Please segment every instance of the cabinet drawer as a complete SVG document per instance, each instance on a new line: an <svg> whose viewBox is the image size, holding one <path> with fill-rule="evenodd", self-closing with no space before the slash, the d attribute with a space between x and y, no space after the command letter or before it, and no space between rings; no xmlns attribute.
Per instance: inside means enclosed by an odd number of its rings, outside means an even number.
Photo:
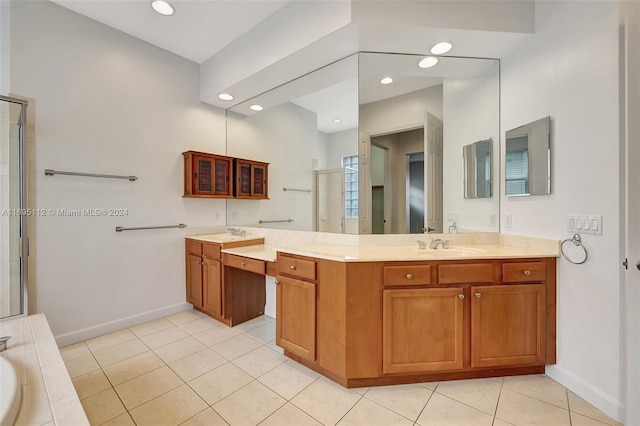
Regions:
<svg viewBox="0 0 640 426"><path fill-rule="evenodd" d="M265 275L265 262L260 260L247 258L228 254L224 253L224 265L232 267L242 270L244 270L258 274Z"/></svg>
<svg viewBox="0 0 640 426"><path fill-rule="evenodd" d="M187 239L186 242L186 249L187 255L192 254L192 255L201 256L202 254L202 243L198 241Z"/></svg>
<svg viewBox="0 0 640 426"><path fill-rule="evenodd" d="M279 255L277 259L277 273L280 274L288 275L299 278L316 281L316 262L309 260L294 258L289 256Z"/></svg>
<svg viewBox="0 0 640 426"><path fill-rule="evenodd" d="M203 255L206 257L213 259L220 259L221 257L221 250L220 245L217 244L203 243Z"/></svg>
<svg viewBox="0 0 640 426"><path fill-rule="evenodd" d="M440 284L457 283L487 283L494 282L494 265L491 263L481 263L477 264L467 264L445 265L438 265L438 275Z"/></svg>
<svg viewBox="0 0 640 426"><path fill-rule="evenodd" d="M383 269L383 284L385 287L394 286L400 286L423 285L431 283L431 267L428 265L413 265L411 266L385 266Z"/></svg>
<svg viewBox="0 0 640 426"><path fill-rule="evenodd" d="M519 282L542 281L546 279L546 268L543 262L525 262L521 263L506 263L502 265L502 274L504 282Z"/></svg>

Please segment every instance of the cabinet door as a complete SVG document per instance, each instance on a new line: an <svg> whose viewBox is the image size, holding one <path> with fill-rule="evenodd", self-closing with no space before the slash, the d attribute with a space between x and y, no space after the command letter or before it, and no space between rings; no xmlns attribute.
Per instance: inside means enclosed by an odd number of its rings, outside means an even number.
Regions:
<svg viewBox="0 0 640 426"><path fill-rule="evenodd" d="M251 193L252 197L259 198L267 198L267 166L259 164L252 164L252 178Z"/></svg>
<svg viewBox="0 0 640 426"><path fill-rule="evenodd" d="M383 291L383 373L410 373L461 369L463 365L463 317L464 297L462 288L448 288L444 289L395 289Z"/></svg>
<svg viewBox="0 0 640 426"><path fill-rule="evenodd" d="M545 297L543 284L531 284L527 285L504 285L471 287L471 367L487 367L532 364L544 364L545 334Z"/></svg>
<svg viewBox="0 0 640 426"><path fill-rule="evenodd" d="M222 316L222 290L221 267L221 262L217 260L204 257L203 266L203 291L204 295L203 304L203 309L210 314L220 317Z"/></svg>
<svg viewBox="0 0 640 426"><path fill-rule="evenodd" d="M194 194L201 195L214 195L214 183L215 167L213 158L199 155L193 155L193 182Z"/></svg>
<svg viewBox="0 0 640 426"><path fill-rule="evenodd" d="M203 304L202 271L202 257L190 254L187 257L187 295L187 302L191 303L195 307L202 308Z"/></svg>
<svg viewBox="0 0 640 426"><path fill-rule="evenodd" d="M231 161L228 159L216 158L214 161L214 169L213 192L215 195L224 196L230 196L231 194L230 182L231 170Z"/></svg>
<svg viewBox="0 0 640 426"><path fill-rule="evenodd" d="M251 189L252 181L251 163L244 160L236 159L236 180L236 197L242 198L242 197L246 198L251 197L252 191Z"/></svg>
<svg viewBox="0 0 640 426"><path fill-rule="evenodd" d="M291 278L278 276L276 290L276 343L284 349L307 360L314 361L316 349L316 284Z"/></svg>

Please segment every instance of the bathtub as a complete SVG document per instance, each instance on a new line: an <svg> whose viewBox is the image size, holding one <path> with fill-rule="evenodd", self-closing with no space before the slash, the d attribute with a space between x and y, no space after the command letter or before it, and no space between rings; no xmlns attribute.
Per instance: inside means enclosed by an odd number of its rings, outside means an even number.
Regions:
<svg viewBox="0 0 640 426"><path fill-rule="evenodd" d="M5 358L0 356L0 426L12 426L14 423L19 411L21 402L21 384L17 374L11 363Z"/></svg>

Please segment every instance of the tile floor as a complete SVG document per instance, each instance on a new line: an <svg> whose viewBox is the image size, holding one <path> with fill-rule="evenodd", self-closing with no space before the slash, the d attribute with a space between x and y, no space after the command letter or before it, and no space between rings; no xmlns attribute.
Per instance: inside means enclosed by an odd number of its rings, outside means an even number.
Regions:
<svg viewBox="0 0 640 426"><path fill-rule="evenodd" d="M366 388L346 389L285 357L275 343L275 324L273 319L264 316L230 329L196 311L187 311L62 348L61 353L88 418L93 425L262 425L266 426L343 425L474 425L500 426L513 425L576 426L617 425L614 421L545 375L453 381Z"/></svg>

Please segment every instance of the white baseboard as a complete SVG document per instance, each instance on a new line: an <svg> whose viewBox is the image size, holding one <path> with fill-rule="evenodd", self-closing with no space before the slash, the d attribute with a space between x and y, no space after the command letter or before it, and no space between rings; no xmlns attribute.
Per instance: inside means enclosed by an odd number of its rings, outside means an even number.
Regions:
<svg viewBox="0 0 640 426"><path fill-rule="evenodd" d="M595 407L602 411L608 416L621 423L622 423L625 415L624 403L615 399L571 372L558 365L546 366L545 370L547 375L567 388Z"/></svg>
<svg viewBox="0 0 640 426"><path fill-rule="evenodd" d="M186 302L172 305L104 323L89 327L79 330L55 336L58 347L62 347L112 332L157 319L187 310L192 309L192 305Z"/></svg>

